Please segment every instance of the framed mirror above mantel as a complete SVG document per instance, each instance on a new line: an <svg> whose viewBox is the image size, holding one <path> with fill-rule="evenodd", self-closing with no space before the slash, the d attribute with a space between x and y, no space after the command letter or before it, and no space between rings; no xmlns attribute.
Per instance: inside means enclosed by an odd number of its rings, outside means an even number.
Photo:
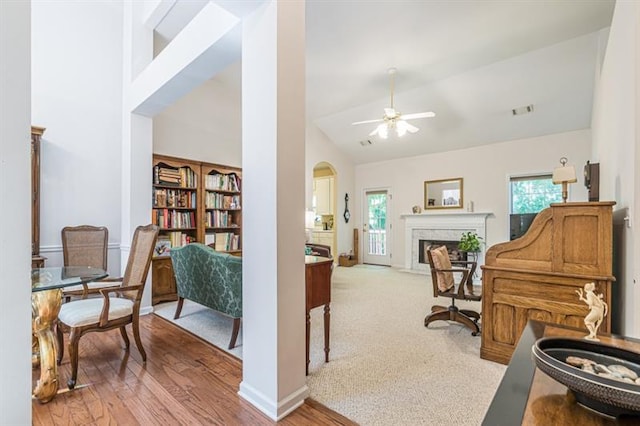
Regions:
<svg viewBox="0 0 640 426"><path fill-rule="evenodd" d="M454 178L425 181L424 184L424 206L425 210L436 209L455 209L463 207L463 178Z"/></svg>

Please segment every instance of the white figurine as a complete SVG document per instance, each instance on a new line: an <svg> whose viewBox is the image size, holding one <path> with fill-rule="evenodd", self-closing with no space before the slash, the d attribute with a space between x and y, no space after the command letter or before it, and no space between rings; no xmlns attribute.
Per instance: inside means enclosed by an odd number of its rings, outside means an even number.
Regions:
<svg viewBox="0 0 640 426"><path fill-rule="evenodd" d="M603 294L597 294L594 292L595 288L595 283L591 282L584 285L584 295L582 289L576 290L580 300L584 301L588 306L590 310L584 320L585 325L589 331L589 335L584 338L588 340L599 341L596 335L597 331L608 311L607 303L603 301Z"/></svg>

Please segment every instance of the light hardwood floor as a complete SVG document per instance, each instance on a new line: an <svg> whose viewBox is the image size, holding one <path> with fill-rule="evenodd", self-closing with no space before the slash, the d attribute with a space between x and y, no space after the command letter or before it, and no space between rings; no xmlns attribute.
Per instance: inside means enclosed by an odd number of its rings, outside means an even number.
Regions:
<svg viewBox="0 0 640 426"><path fill-rule="evenodd" d="M154 314L141 317L141 335L147 355L147 364L143 364L133 341L128 355L122 348L122 341L118 330L102 333L93 333L83 336L80 342L78 384L75 390L58 394L51 402L44 404L32 401L33 425L175 425L179 424L208 425L271 425L276 423L236 395L242 372L241 361ZM308 398L305 404L277 424L285 425L355 425L356 423ZM66 390L66 381L69 376L69 361L66 355L59 369L60 387ZM33 369L33 382L39 377L39 369Z"/></svg>

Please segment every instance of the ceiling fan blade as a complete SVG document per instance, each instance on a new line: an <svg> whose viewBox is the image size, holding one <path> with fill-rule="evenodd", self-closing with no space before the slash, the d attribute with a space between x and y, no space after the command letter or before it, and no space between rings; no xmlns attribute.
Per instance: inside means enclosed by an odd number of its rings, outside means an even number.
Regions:
<svg viewBox="0 0 640 426"><path fill-rule="evenodd" d="M395 125L396 130L398 137L400 137L404 136L407 132L407 131L411 133L415 133L419 130L417 127L410 124L403 120L396 120Z"/></svg>
<svg viewBox="0 0 640 426"><path fill-rule="evenodd" d="M399 117L399 118L403 120L407 120L421 118L428 118L435 117L435 113L433 112L422 112L420 113L404 114Z"/></svg>
<svg viewBox="0 0 640 426"><path fill-rule="evenodd" d="M412 133L416 133L419 129L419 128L413 125L406 122L406 128L408 132Z"/></svg>
<svg viewBox="0 0 640 426"><path fill-rule="evenodd" d="M385 139L388 137L388 133L389 129L387 123L381 123L368 135L371 136L377 135L379 138Z"/></svg>
<svg viewBox="0 0 640 426"><path fill-rule="evenodd" d="M353 125L364 124L380 122L384 121L384 119L375 119L373 120L368 120L355 122L351 123Z"/></svg>

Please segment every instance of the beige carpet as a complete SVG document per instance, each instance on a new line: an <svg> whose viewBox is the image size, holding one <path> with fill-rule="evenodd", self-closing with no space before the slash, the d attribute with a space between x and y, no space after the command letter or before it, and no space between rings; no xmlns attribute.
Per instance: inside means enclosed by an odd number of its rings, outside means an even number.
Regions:
<svg viewBox="0 0 640 426"><path fill-rule="evenodd" d="M472 336L469 330L455 323L441 322L432 323L428 329L423 326L424 317L434 303L430 281L427 276L401 272L391 268L360 265L349 268L337 267L333 272L330 363L324 363L322 308L312 310L311 362L308 380L311 397L362 425L480 425L506 367L479 358L480 338ZM231 320L193 303L185 304L182 317L177 323L226 350L231 330ZM156 313L171 319L175 310L175 302L156 306ZM460 307L480 308L478 303L458 303ZM234 355L242 357L241 336ZM437 304L447 304L449 300L439 299Z"/></svg>

